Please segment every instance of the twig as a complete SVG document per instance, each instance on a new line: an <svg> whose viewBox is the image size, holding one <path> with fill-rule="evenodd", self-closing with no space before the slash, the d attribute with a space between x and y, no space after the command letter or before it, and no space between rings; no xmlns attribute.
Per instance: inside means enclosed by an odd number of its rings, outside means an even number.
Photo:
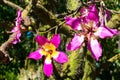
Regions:
<svg viewBox="0 0 120 80"><path fill-rule="evenodd" d="M23 10L23 8L7 0L3 0L4 3L16 9Z"/></svg>
<svg viewBox="0 0 120 80"><path fill-rule="evenodd" d="M107 60L109 61L107 62L112 62L120 58L120 53L117 54L111 58Z"/></svg>
<svg viewBox="0 0 120 80"><path fill-rule="evenodd" d="M62 22L59 24L55 26L54 26L46 31L42 32L38 32L41 33L46 33L54 29L59 26L63 25L65 22L64 20L63 22Z"/></svg>
<svg viewBox="0 0 120 80"><path fill-rule="evenodd" d="M109 9L106 9L109 11L114 14L120 14L120 11L113 10Z"/></svg>

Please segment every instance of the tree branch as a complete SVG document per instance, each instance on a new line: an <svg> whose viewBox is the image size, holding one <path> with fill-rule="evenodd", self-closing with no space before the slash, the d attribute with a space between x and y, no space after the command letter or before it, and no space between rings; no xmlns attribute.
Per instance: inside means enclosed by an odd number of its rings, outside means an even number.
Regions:
<svg viewBox="0 0 120 80"><path fill-rule="evenodd" d="M6 50L8 46L9 47L11 45L15 38L17 33L16 32L12 34L11 34L8 40L1 45L0 48L0 64L3 63L7 63L11 61L13 59L11 58L10 57Z"/></svg>
<svg viewBox="0 0 120 80"><path fill-rule="evenodd" d="M13 8L18 10L19 8L19 10L23 10L23 8L7 0L3 0L4 3L12 7L13 7Z"/></svg>
<svg viewBox="0 0 120 80"><path fill-rule="evenodd" d="M72 29L64 24L63 24L59 26L59 24L63 23L63 21L61 21L55 16L56 15L46 9L45 7L38 2L36 2L38 3L34 6L32 10L33 10L33 14L36 14L34 15L39 16L37 17L39 21L37 22L43 22L44 25L50 25L51 28L58 25L58 27L59 33L63 33L67 35L68 36L72 36L72 31L71 33Z"/></svg>
<svg viewBox="0 0 120 80"><path fill-rule="evenodd" d="M0 46L0 50L4 52L5 53L6 53L6 49L14 40L17 33L16 32L14 33L11 35L10 35L9 39Z"/></svg>
<svg viewBox="0 0 120 80"><path fill-rule="evenodd" d="M32 8L34 0L31 0L27 6L26 6L24 10L23 8L19 6L14 3L11 2L7 0L3 0L3 3L6 4L11 7L17 10L22 10L22 18L24 22L24 25L27 26L31 25L31 18L34 19L32 17L28 16ZM32 22L35 22L33 19Z"/></svg>

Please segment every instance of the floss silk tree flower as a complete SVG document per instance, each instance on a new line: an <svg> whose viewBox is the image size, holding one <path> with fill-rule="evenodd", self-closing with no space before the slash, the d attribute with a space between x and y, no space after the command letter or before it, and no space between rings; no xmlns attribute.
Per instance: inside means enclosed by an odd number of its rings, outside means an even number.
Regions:
<svg viewBox="0 0 120 80"><path fill-rule="evenodd" d="M49 75L50 77L53 71L52 59L53 59L59 63L64 63L68 61L68 57L67 56L64 52L55 50L58 48L58 47L60 43L60 35L56 34L51 38L51 40L50 41L43 36L41 36L37 35L36 38L37 43L41 46L39 49L34 52L32 52L30 53L28 58L36 60L38 60L42 58L42 56L45 56L44 64L43 69L45 75L49 77Z"/></svg>
<svg viewBox="0 0 120 80"><path fill-rule="evenodd" d="M13 33L17 33L16 34L14 41L11 43L15 44L21 41L20 38L21 34L20 30L20 26L22 19L21 15L22 11L20 10L18 10L17 14L16 23L15 21L15 26L12 30L11 32Z"/></svg>
<svg viewBox="0 0 120 80"><path fill-rule="evenodd" d="M99 13L97 9L95 4L90 5L88 8L83 8L80 10L81 16L79 17L73 18L70 16L65 17L66 24L70 26L75 30L80 30L80 33L76 33L73 38L73 40L72 38L69 44L67 44L67 50L76 50L76 49L81 47L84 41L88 42L87 43L87 47L88 49L91 53L93 58L96 58L94 59L99 60L99 58L102 54L102 48L100 44L97 39L99 37L103 39L109 37L113 37L113 36L118 34L118 33L117 29L111 29L104 24L105 20L105 17L104 17L101 19L99 15Z"/></svg>

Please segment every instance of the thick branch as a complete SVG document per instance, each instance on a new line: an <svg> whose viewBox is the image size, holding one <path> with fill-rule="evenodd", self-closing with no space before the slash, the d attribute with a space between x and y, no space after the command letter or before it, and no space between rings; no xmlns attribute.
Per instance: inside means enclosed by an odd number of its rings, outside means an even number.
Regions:
<svg viewBox="0 0 120 80"><path fill-rule="evenodd" d="M35 21L32 17L28 16L33 6L33 0L31 0L29 3L22 12L22 18L24 22L24 25L27 26L28 26L35 22ZM31 19L32 19L32 20L31 21Z"/></svg>
<svg viewBox="0 0 120 80"><path fill-rule="evenodd" d="M59 24L64 23L58 19L55 15L56 14L54 14L46 9L45 7L38 3L37 3L35 7L32 9L34 10L33 13L38 16L38 17L40 21L37 22L43 22L43 24L48 25L52 26L51 27L51 28L57 25L58 25L58 29L60 33L63 33L67 35L68 36L72 36L72 32L70 31L72 31L70 27L69 27L64 24L63 24L59 26Z"/></svg>
<svg viewBox="0 0 120 80"><path fill-rule="evenodd" d="M9 53L8 55L6 50L8 46L9 47L11 43L12 45L12 41L13 42L15 38L17 33L16 32L14 33L11 35L10 35L9 39L0 46L0 64L3 63L7 63L13 59L11 57L10 59Z"/></svg>
<svg viewBox="0 0 120 80"><path fill-rule="evenodd" d="M9 39L0 46L0 50L4 52L5 53L6 53L6 49L14 40L17 33L12 33L14 34L10 35Z"/></svg>

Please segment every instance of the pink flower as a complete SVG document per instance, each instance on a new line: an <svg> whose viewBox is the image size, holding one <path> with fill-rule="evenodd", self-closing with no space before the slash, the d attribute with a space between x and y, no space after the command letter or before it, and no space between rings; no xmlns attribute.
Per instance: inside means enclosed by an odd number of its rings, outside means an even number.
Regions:
<svg viewBox="0 0 120 80"><path fill-rule="evenodd" d="M60 43L60 35L56 34L51 38L50 42L47 38L43 37L45 36L41 36L37 35L36 38L36 40L41 47L42 48L40 48L34 52L32 52L30 53L28 58L35 59L33 60L38 60L42 58L42 56L45 56L44 65L43 70L45 75L49 77L49 75L50 77L53 71L52 60L53 59L59 63L64 63L68 61L68 57L67 56L64 52L55 50L58 48L58 47Z"/></svg>
<svg viewBox="0 0 120 80"><path fill-rule="evenodd" d="M95 58L97 60L99 60L99 58L102 54L102 48L100 44L97 39L99 37L103 39L107 37L113 37L113 36L118 34L118 33L117 29L111 29L105 25L104 24L104 19L100 19L103 21L100 21L101 22L99 26L98 22L99 24L99 18L101 18L98 15L98 11L95 5L96 4L91 4L93 5L90 5L88 9L86 8L81 9L81 11L79 12L83 13L80 17L76 18L73 18L69 16L65 18L66 24L70 26L75 30L80 30L81 28L81 32L79 34L75 34L75 35L69 44L67 44L67 50L76 50L76 49L81 47L81 46L86 39L87 43L87 47L88 49L91 53L94 59Z"/></svg>
<svg viewBox="0 0 120 80"><path fill-rule="evenodd" d="M20 10L18 10L17 14L16 23L15 21L15 26L12 30L11 32L14 33L16 32L16 36L13 42L11 43L15 44L21 41L20 38L21 34L20 29L20 25L22 20L21 15L22 11Z"/></svg>

